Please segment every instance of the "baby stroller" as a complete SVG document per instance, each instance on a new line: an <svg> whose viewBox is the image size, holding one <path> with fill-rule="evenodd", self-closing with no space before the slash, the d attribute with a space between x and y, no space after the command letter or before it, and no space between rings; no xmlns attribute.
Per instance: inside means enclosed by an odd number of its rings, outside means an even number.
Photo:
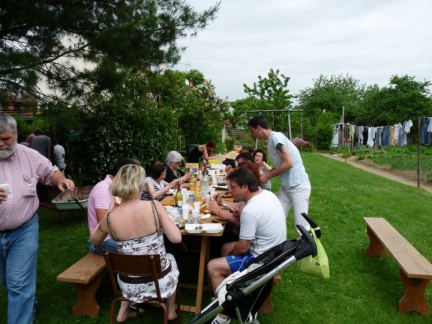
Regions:
<svg viewBox="0 0 432 324"><path fill-rule="evenodd" d="M297 261L310 255L315 256L317 252L315 243L310 233L300 225L296 225L301 235L295 240L286 241L272 248L251 261L247 264L246 269L242 273L236 272L226 278L217 289L218 297L197 315L190 323L198 324L209 323L215 318L217 314L222 313L238 320L239 323L259 323L256 319L259 309L271 291L274 276L293 264ZM312 228L316 228L317 224L306 214L302 214ZM318 230L316 233L317 237L322 236Z"/></svg>

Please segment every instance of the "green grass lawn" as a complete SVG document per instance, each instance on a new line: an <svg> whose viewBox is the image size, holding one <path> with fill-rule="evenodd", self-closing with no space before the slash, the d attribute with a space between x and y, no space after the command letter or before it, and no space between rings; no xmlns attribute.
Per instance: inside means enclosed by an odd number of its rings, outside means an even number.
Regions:
<svg viewBox="0 0 432 324"><path fill-rule="evenodd" d="M309 214L320 224L323 233L322 240L330 261L330 279L326 280L309 276L298 271L295 265L282 272L282 282L277 285L271 296L275 309L274 314L258 316L261 323L431 323L432 315L424 317L416 313L399 314L398 303L404 292L399 277L399 268L391 256L385 259L366 257L365 252L369 242L363 217L368 216L385 218L423 254L428 260L432 261L432 239L430 222L432 210L432 195L423 190L403 185L377 176L343 163L312 153L303 153L304 162L312 183L312 191ZM104 274L102 285L98 292L97 298L101 307L101 315L97 318L76 318L71 315L71 308L75 299L75 289L71 284L56 282L56 276L88 251L86 222L79 213L70 214L68 224L63 224L57 214L41 210L37 292L40 305L38 323L108 323L111 291L108 279ZM184 274L193 275L197 265L189 258L180 258L180 269ZM148 322L160 323L162 317L157 310L129 323ZM6 295L3 291L0 295L0 318L6 323ZM292 215L287 220L289 239L296 237ZM194 301L191 292L182 290L182 301ZM429 284L426 294L427 302L432 305L432 288ZM182 314L184 324L191 320L192 314ZM273 191L277 191L279 184L278 179L272 179ZM207 292L204 304L208 303L211 295Z"/></svg>

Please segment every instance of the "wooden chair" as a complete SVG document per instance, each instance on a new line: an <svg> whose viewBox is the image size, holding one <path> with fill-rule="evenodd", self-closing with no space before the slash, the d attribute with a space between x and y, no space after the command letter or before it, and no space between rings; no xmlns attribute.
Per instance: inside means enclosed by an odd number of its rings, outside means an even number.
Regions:
<svg viewBox="0 0 432 324"><path fill-rule="evenodd" d="M110 323L114 323L115 304L119 301L127 301L128 299L123 296L117 281L117 274L140 276L148 276L152 277L155 284L157 298L146 301L146 303L162 309L164 313L164 323L168 323L168 311L166 303L166 298L161 297L159 284L157 279L161 272L160 255L128 255L109 252L105 252L104 256L112 286L114 295L114 298L111 304ZM178 285L176 291L177 315L177 323L181 323L180 304L180 289ZM137 312L139 312L139 308L137 306Z"/></svg>
<svg viewBox="0 0 432 324"><path fill-rule="evenodd" d="M185 165L185 169L187 170L191 168L195 168L197 171L199 168L199 163L186 163Z"/></svg>

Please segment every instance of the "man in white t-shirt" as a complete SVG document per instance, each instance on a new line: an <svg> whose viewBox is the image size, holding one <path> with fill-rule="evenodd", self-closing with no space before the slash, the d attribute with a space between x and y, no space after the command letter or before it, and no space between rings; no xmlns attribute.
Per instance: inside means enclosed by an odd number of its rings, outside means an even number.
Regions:
<svg viewBox="0 0 432 324"><path fill-rule="evenodd" d="M294 225L301 225L308 230L310 226L301 214L308 213L309 200L311 192L311 185L303 163L302 158L298 149L283 133L272 131L269 126L268 122L264 116L254 116L248 123L253 136L258 139L263 139L267 140L267 145L268 155L273 163L274 167L261 175L260 177L262 184L279 175L281 185L278 193L278 197L284 209L285 215L287 216L292 206L293 207L294 215Z"/></svg>
<svg viewBox="0 0 432 324"><path fill-rule="evenodd" d="M90 193L89 198L87 211L88 217L88 221L89 233L92 233L93 229L98 225L100 221L107 213L111 203L114 199L109 189L113 179L121 167L128 164L139 164L139 162L132 159L124 158L117 162L114 168L110 173L106 175L105 179L95 185ZM102 244L95 246L91 244L90 239L88 240L90 245L90 251L102 255L106 251L117 252L117 244L108 234L107 236Z"/></svg>
<svg viewBox="0 0 432 324"><path fill-rule="evenodd" d="M242 211L240 217L240 233L238 242L225 243L222 250L229 251L226 256L210 260L207 267L210 281L214 292L226 277L237 271L243 271L245 268L245 264L264 252L286 240L286 227L285 214L281 204L278 199L272 192L260 189L256 178L253 172L249 168L240 167L230 173L227 177L227 182L229 190L236 201L244 201L246 205ZM215 323L229 323L230 319L220 313L213 321Z"/></svg>

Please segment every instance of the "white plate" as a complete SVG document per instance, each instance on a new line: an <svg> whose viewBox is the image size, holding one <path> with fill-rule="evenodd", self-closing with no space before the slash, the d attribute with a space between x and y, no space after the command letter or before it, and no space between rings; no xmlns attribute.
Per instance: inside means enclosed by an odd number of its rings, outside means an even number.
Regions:
<svg viewBox="0 0 432 324"><path fill-rule="evenodd" d="M213 233L218 233L222 231L223 229L222 224L218 223L210 224L186 224L185 229L188 233L200 233L205 232L210 234Z"/></svg>

